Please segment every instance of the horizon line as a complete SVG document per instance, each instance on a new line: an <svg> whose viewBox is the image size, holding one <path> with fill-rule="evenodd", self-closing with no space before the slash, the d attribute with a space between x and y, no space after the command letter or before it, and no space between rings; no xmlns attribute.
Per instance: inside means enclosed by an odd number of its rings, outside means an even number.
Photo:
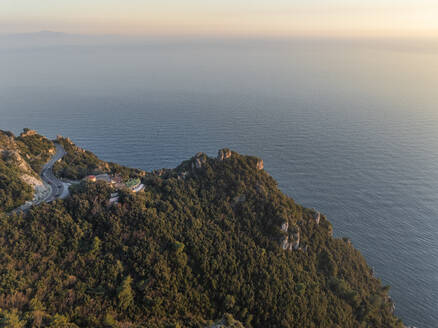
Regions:
<svg viewBox="0 0 438 328"><path fill-rule="evenodd" d="M215 39L233 39L237 40L242 39L284 40L303 39L321 39L344 40L432 40L438 41L438 35L415 35L411 34L407 35L375 34L357 33L346 34L325 33L310 33L280 34L244 33L239 34L213 33L184 33L180 34L172 33L159 34L147 33L120 34L116 33L76 33L52 30L41 30L37 31L1 33L0 36L7 36L11 37L16 36L53 36L66 37L70 36L79 37L111 37L139 39L140 38L152 38L175 39L179 38L204 39L208 38Z"/></svg>

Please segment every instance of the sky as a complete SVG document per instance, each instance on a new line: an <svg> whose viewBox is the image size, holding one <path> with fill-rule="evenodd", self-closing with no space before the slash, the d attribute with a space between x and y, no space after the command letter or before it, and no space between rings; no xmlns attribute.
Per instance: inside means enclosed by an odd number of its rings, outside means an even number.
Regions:
<svg viewBox="0 0 438 328"><path fill-rule="evenodd" d="M180 35L255 36L331 36L354 37L438 37L438 0L154 0L0 0L0 33L23 33L46 30L70 33L94 34L147 35L159 36L164 35L176 36Z"/></svg>

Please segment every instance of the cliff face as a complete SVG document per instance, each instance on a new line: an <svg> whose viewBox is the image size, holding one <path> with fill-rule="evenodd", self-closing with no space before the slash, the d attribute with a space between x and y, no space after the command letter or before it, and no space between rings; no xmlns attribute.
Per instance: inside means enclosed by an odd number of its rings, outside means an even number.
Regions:
<svg viewBox="0 0 438 328"><path fill-rule="evenodd" d="M227 313L226 313L222 319L213 324L206 327L204 328L245 328L243 324L237 320L235 320L231 314Z"/></svg>
<svg viewBox="0 0 438 328"><path fill-rule="evenodd" d="M26 129L17 138L10 132L0 131L0 173L1 181L0 185L4 191L0 195L0 210L9 210L14 208L33 198L38 199L48 191L38 174L42 166L54 152L54 147L51 141L37 134L36 131Z"/></svg>
<svg viewBox="0 0 438 328"><path fill-rule="evenodd" d="M244 327L248 328L291 327L402 327L402 323L392 314L392 302L387 296L388 289L375 278L360 253L344 240L332 238L332 226L325 216L314 210L302 207L280 191L276 182L263 168L261 159L224 149L214 159L200 152L174 169L168 169L140 175L146 190L139 194L120 191L118 204L107 204L113 190L108 184L83 182L72 189L68 199L36 207L25 216L1 217L0 236L12 236L8 239L0 238L0 265L9 270L0 272L0 308L0 319L14 315L31 327L36 317L41 319L40 326L54 326L61 316L65 324L83 327ZM94 158L85 151L88 157L72 157L77 163ZM112 171L118 168L108 164Z"/></svg>

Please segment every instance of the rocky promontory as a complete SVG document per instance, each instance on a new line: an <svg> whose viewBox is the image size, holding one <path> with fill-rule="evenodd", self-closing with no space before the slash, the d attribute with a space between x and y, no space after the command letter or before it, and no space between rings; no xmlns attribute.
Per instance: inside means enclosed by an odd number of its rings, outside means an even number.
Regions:
<svg viewBox="0 0 438 328"><path fill-rule="evenodd" d="M403 328L402 322L394 316L392 299L388 296L389 287L382 285L359 252L348 241L332 237L333 228L326 216L315 209L303 207L279 190L277 182L266 171L262 159L243 155L225 148L212 158L201 152L174 168L146 172L103 161L89 151L80 149L69 139L60 137L57 141L65 150L65 155L53 166L57 175L65 179L75 179L69 197L37 205L27 212L8 215L0 208L0 266L7 269L0 271L0 322L18 322L20 327L197 327L258 328L291 327L374 327ZM2 151L17 151L21 158L3 155L0 162L0 198L4 196L6 206L13 206L14 195L27 186L31 195L33 189L21 179L22 169L30 167L34 172L43 159L49 158L54 143L27 130L24 135L17 137L7 133L0 134ZM135 193L128 188L119 188L115 196L113 181L117 184L128 180L128 185L141 184L143 191Z"/></svg>

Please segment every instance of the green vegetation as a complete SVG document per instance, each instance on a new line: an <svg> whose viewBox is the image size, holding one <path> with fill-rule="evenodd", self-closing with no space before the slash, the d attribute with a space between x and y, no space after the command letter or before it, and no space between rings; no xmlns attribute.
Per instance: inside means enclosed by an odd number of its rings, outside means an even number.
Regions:
<svg viewBox="0 0 438 328"><path fill-rule="evenodd" d="M275 181L265 171L256 169L257 158L232 153L231 159L220 160L205 158L200 169L192 168L193 159L162 175L147 175L141 179L145 186L145 193L135 194L121 190L119 204L109 205L108 200L112 191L106 183L82 183L74 187L70 198L33 208L25 217L0 215L0 321L7 327L37 326L74 327L204 327L220 320L228 327L402 327L402 323L392 315L392 305L387 296L388 289L375 278L360 253L349 242L331 237L331 224L322 216L319 226L312 217L313 212L297 204L278 189ZM286 220L294 231L300 230L301 244L308 246L307 250L285 251L279 245L285 234L280 227Z"/></svg>
<svg viewBox="0 0 438 328"><path fill-rule="evenodd" d="M55 164L53 169L55 174L59 177L74 180L80 180L89 175L96 175L106 173L116 173L126 179L131 177L136 178L145 174L142 171L137 169L128 168L115 163L108 163L101 160L94 154L90 151L84 150L77 146L68 138L58 137L57 140L63 147L66 153L62 160L56 163Z"/></svg>
<svg viewBox="0 0 438 328"><path fill-rule="evenodd" d="M56 163L53 168L55 175L72 180L79 180L89 175L95 175L103 173L110 173L110 166L105 162L101 160L91 152L83 150L75 145L67 138L58 137L57 140L66 152L62 160Z"/></svg>
<svg viewBox="0 0 438 328"><path fill-rule="evenodd" d="M21 205L26 201L32 199L33 195L33 188L21 178L25 175L37 177L44 163L48 161L54 150L54 144L44 137L29 129L25 129L19 137L15 137L11 132L0 131L0 210L9 211Z"/></svg>
<svg viewBox="0 0 438 328"><path fill-rule="evenodd" d="M141 183L141 180L138 178L134 178L136 179L130 179L125 183L126 187L131 188Z"/></svg>
<svg viewBox="0 0 438 328"><path fill-rule="evenodd" d="M30 165L35 172L39 173L42 169L45 163L47 163L55 152L55 147L53 142L42 136L28 129L24 129L24 132L20 136L16 138L16 143L23 157Z"/></svg>
<svg viewBox="0 0 438 328"><path fill-rule="evenodd" d="M2 155L0 154L0 211L9 211L21 205L26 201L32 199L33 191L31 186L23 182L20 177L22 173L20 171L15 164L15 162L6 154Z"/></svg>

